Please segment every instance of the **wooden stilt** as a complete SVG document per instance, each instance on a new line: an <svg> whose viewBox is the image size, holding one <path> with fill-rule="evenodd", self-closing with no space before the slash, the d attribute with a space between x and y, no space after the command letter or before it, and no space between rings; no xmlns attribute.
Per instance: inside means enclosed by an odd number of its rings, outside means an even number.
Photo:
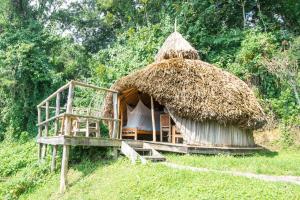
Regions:
<svg viewBox="0 0 300 200"><path fill-rule="evenodd" d="M96 122L96 137L100 137L100 121L96 121L95 124Z"/></svg>
<svg viewBox="0 0 300 200"><path fill-rule="evenodd" d="M53 145L52 154L51 166L51 170L53 173L56 169L56 160L57 150L58 146L57 145Z"/></svg>
<svg viewBox="0 0 300 200"><path fill-rule="evenodd" d="M121 97L118 98L119 111L120 125L119 130L120 128L119 133L119 134L118 138L121 139L122 139L122 135L123 121L123 110L121 105L122 101Z"/></svg>
<svg viewBox="0 0 300 200"><path fill-rule="evenodd" d="M161 117L160 119L160 142L163 142L163 135L162 126L161 121L162 123Z"/></svg>
<svg viewBox="0 0 300 200"><path fill-rule="evenodd" d="M57 150L58 146L56 145L54 145L52 149L52 157L51 166L51 170L53 173L56 169L56 160ZM60 93L58 92L56 96L56 106L55 115L59 115L60 113ZM55 135L58 135L59 131L59 119L56 119L55 124L55 128L54 126L55 131Z"/></svg>
<svg viewBox="0 0 300 200"><path fill-rule="evenodd" d="M153 142L156 142L156 129L155 124L154 109L154 103L152 95L151 98L151 109L152 121L153 135Z"/></svg>
<svg viewBox="0 0 300 200"><path fill-rule="evenodd" d="M90 120L86 119L86 137L89 137L90 134L89 121Z"/></svg>
<svg viewBox="0 0 300 200"><path fill-rule="evenodd" d="M67 145L63 145L63 151L62 160L61 171L60 188L60 192L63 193L64 193L67 188L68 181L67 178L68 168L69 152L69 148L71 148Z"/></svg>
<svg viewBox="0 0 300 200"><path fill-rule="evenodd" d="M60 188L60 192L62 193L66 190L68 181L67 178L68 168L69 152L69 148L71 148L67 145L63 145L63 152L61 170ZM69 87L67 104L66 111L67 114L71 114L72 112L72 106L73 98L74 86L72 81L71 80ZM72 120L71 122L71 117L67 116L65 120L65 135L67 136L71 134L71 126Z"/></svg>
<svg viewBox="0 0 300 200"><path fill-rule="evenodd" d="M38 157L39 161L41 160L42 156L42 148L43 146L40 142L38 152ZM38 123L41 123L41 109L42 108L38 107ZM38 127L38 137L42 137L42 127L40 124Z"/></svg>
<svg viewBox="0 0 300 200"><path fill-rule="evenodd" d="M111 94L113 95L113 119L114 117L113 125L113 129L112 138L117 138L118 136L118 132L120 131L119 128L119 123L118 119L119 115L118 112L119 114L119 108L118 104L119 104L118 98L118 94L116 93Z"/></svg>
<svg viewBox="0 0 300 200"><path fill-rule="evenodd" d="M118 157L118 148L114 147L113 147L112 151L113 149L113 159L117 159Z"/></svg>
<svg viewBox="0 0 300 200"><path fill-rule="evenodd" d="M46 120L50 119L49 118L49 101L46 101L46 106L45 110L46 114ZM42 158L43 160L46 156L47 152L47 147L46 143L43 147L42 156ZM47 122L45 125L45 136L48 136L49 130L49 125Z"/></svg>

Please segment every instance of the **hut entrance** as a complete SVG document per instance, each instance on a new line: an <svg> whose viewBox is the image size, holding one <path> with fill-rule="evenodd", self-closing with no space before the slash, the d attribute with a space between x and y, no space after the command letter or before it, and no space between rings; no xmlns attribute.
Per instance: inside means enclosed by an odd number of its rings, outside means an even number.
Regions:
<svg viewBox="0 0 300 200"><path fill-rule="evenodd" d="M174 123L171 119L166 109L156 101L149 95L141 92L136 89L132 88L123 92L120 99L120 116L122 124L122 128L121 133L123 139L147 140L151 141L172 142L172 137L171 135L172 131L172 126Z"/></svg>

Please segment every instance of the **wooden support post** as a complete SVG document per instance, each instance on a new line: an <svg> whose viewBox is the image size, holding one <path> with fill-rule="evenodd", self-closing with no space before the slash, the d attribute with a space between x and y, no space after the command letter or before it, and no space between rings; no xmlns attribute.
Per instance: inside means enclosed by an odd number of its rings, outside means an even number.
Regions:
<svg viewBox="0 0 300 200"><path fill-rule="evenodd" d="M54 145L52 150L52 154L51 169L52 172L56 170L56 160L57 150L58 146L56 145ZM55 114L56 116L60 114L60 93L58 92L56 96L56 107ZM55 128L54 126L55 131L55 135L58 135L59 129L59 119L56 119L55 124Z"/></svg>
<svg viewBox="0 0 300 200"><path fill-rule="evenodd" d="M63 145L63 151L62 160L61 171L60 188L60 192L62 193L66 190L68 181L67 178L68 167L69 153L69 148L71 148L67 145ZM66 111L67 114L71 114L72 110L73 97L74 89L73 81L71 81L69 85L68 97ZM71 117L69 116L67 116L65 120L65 135L67 135L67 136L71 134Z"/></svg>
<svg viewBox="0 0 300 200"><path fill-rule="evenodd" d="M112 138L117 138L119 129L119 123L118 119L119 113L118 115L119 111L118 100L118 94L116 93L111 94L113 95L113 113L114 117L113 128Z"/></svg>
<svg viewBox="0 0 300 200"><path fill-rule="evenodd" d="M45 111L46 117L45 115L45 120L48 120L49 118L49 101L46 101L46 106ZM46 157L47 151L47 144L44 144L43 147L42 155L42 159L44 159ZM45 125L45 135L47 138L49 131L49 125L48 121Z"/></svg>
<svg viewBox="0 0 300 200"><path fill-rule="evenodd" d="M56 98L56 107L55 114L56 116L60 114L60 93L57 93ZM59 129L59 119L56 119L55 124L55 129L54 127L55 131L55 135L58 135Z"/></svg>
<svg viewBox="0 0 300 200"><path fill-rule="evenodd" d="M156 129L155 124L154 109L154 103L152 95L151 98L151 111L152 121L153 135L153 142L156 142Z"/></svg>
<svg viewBox="0 0 300 200"><path fill-rule="evenodd" d="M163 137L162 124L162 118L160 114L160 142L163 142Z"/></svg>
<svg viewBox="0 0 300 200"><path fill-rule="evenodd" d="M96 132L96 137L100 137L100 121L96 121L95 124L96 122L96 128L95 126Z"/></svg>
<svg viewBox="0 0 300 200"><path fill-rule="evenodd" d="M38 156L39 161L41 160L42 156L42 147L43 147L42 143L39 143ZM38 107L38 123L41 123L41 109L42 108ZM38 128L38 137L42 137L42 125L39 125Z"/></svg>
<svg viewBox="0 0 300 200"><path fill-rule="evenodd" d="M67 188L68 181L67 178L68 168L69 152L69 146L67 145L63 145L63 150L62 161L61 170L60 187L60 192L63 193L64 193Z"/></svg>
<svg viewBox="0 0 300 200"><path fill-rule="evenodd" d="M56 160L57 150L58 146L57 145L53 145L52 154L51 166L51 170L53 173L56 169Z"/></svg>
<svg viewBox="0 0 300 200"><path fill-rule="evenodd" d="M171 144L172 138L172 127L171 118L169 114L169 127L168 138L168 142L170 142Z"/></svg>
<svg viewBox="0 0 300 200"><path fill-rule="evenodd" d="M89 119L86 119L86 137L89 137L90 133L89 126Z"/></svg>
<svg viewBox="0 0 300 200"><path fill-rule="evenodd" d="M173 126L172 127L172 143L175 144L176 142L176 137L175 139L176 133L176 129L175 125Z"/></svg>
<svg viewBox="0 0 300 200"><path fill-rule="evenodd" d="M119 97L118 100L119 114L120 121L119 132L118 138L121 139L122 139L122 134L123 120L123 110L121 106L121 97Z"/></svg>
<svg viewBox="0 0 300 200"><path fill-rule="evenodd" d="M113 155L113 159L115 159L115 161L118 157L118 148L114 147L112 147Z"/></svg>

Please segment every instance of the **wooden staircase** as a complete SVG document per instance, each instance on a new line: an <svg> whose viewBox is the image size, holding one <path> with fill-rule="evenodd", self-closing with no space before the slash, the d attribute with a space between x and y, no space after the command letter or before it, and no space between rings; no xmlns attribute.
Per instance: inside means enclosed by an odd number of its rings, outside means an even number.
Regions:
<svg viewBox="0 0 300 200"><path fill-rule="evenodd" d="M142 164L146 164L148 161L155 162L162 162L166 160L166 158L158 152L153 148L152 148L150 144L145 143L144 142L142 146L132 145L131 143L131 145L124 141L122 141L121 148L121 153L122 153L131 160L132 163L141 162Z"/></svg>

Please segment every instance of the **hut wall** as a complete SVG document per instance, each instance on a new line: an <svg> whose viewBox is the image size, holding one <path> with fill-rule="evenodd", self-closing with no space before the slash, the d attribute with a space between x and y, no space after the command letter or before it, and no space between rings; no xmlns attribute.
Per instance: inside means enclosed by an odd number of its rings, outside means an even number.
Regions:
<svg viewBox="0 0 300 200"><path fill-rule="evenodd" d="M200 122L188 119L185 119L174 115L174 114L170 113L172 118L176 124L176 127L180 132L183 136L184 143L193 145L193 144L197 145L206 146L217 146L240 147L251 147L255 146L254 140L253 136L252 131L247 131L231 125L225 126L220 124L216 122Z"/></svg>

